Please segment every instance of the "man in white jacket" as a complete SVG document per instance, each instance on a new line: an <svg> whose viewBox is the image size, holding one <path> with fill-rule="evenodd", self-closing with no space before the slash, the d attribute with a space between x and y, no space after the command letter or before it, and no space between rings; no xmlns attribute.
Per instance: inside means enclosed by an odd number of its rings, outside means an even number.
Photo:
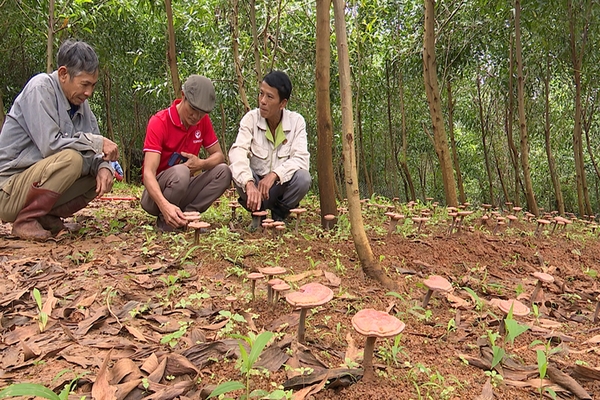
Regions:
<svg viewBox="0 0 600 400"><path fill-rule="evenodd" d="M309 158L305 119L299 114L286 109L292 88L290 78L282 71L273 71L265 76L260 86L259 101L259 108L249 111L241 120L238 135L229 152L230 166L234 183L238 192L240 204L249 211L270 210L273 220L284 220L289 214L289 210L298 206L299 202L308 192L311 182L309 171Z"/></svg>

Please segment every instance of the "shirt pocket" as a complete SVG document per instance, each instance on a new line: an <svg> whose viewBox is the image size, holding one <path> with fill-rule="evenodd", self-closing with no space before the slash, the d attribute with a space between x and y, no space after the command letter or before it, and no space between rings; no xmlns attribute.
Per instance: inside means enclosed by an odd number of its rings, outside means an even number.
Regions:
<svg viewBox="0 0 600 400"><path fill-rule="evenodd" d="M281 159L283 158L286 159L290 157L291 151L292 149L291 142L286 139L285 144L280 145L278 149L277 150L277 157Z"/></svg>
<svg viewBox="0 0 600 400"><path fill-rule="evenodd" d="M258 158L262 160L266 160L268 158L269 152L267 148L259 145L258 143L254 142L251 145L250 149L253 157L254 157Z"/></svg>

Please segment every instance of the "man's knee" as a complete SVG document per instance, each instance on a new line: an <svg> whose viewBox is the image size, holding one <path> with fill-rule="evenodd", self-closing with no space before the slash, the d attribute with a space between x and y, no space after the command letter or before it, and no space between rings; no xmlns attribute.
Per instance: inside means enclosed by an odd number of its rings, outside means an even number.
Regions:
<svg viewBox="0 0 600 400"><path fill-rule="evenodd" d="M215 174L215 178L214 179L220 182L226 187L230 185L232 178L232 174L230 169L228 165L224 163L221 163L214 167L213 170Z"/></svg>
<svg viewBox="0 0 600 400"><path fill-rule="evenodd" d="M300 169L295 172L290 183L300 192L305 194L309 192L308 191L312 182L312 179L309 172L306 170Z"/></svg>
<svg viewBox="0 0 600 400"><path fill-rule="evenodd" d="M83 164L83 157L81 153L75 150L70 149L66 149L57 153L53 156L54 160L49 166L51 171L53 170L66 180L69 177L74 180L78 179L81 175Z"/></svg>

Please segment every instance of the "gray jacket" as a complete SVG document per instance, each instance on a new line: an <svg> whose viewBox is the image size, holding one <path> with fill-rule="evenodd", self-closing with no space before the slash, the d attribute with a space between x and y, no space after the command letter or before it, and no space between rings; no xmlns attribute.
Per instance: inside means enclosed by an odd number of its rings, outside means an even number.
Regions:
<svg viewBox="0 0 600 400"><path fill-rule="evenodd" d="M71 106L61 89L58 79L58 74L55 70L52 74L38 74L29 81L13 103L0 133L0 189L11 176L22 172L37 162L64 149L72 149L80 152L83 157L83 164L81 176L96 175L100 168L107 168L113 171L109 163L102 160L103 138L100 134L97 121L87 101L81 104L71 120L69 113Z"/></svg>

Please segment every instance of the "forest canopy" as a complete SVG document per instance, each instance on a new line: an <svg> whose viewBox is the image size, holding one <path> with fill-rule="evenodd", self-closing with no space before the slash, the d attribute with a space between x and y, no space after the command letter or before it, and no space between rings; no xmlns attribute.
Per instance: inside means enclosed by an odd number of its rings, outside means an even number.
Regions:
<svg viewBox="0 0 600 400"><path fill-rule="evenodd" d="M435 5L434 38L437 84L443 122L452 156L453 173L459 200L501 206L507 201L527 205L527 179L539 207L592 215L600 206L600 186L597 78L600 62L596 61L600 27L596 22L600 4L593 0L516 2L467 0L455 2L439 2ZM47 71L61 42L68 38L82 39L94 47L100 59L100 81L90 102L100 124L102 133L119 144L128 181L138 182L146 123L152 114L170 104L179 91L169 60L169 10L172 14L175 61L180 82L193 72L213 79L217 93L217 105L210 117L224 149L230 148L246 107L255 108L259 81L271 68L288 72L295 87L288 107L306 116L314 191L318 191L315 69L316 59L316 2L289 0L205 0L0 0L0 111L1 120L26 82L35 74ZM408 201L430 197L444 202L445 193L425 86L423 58L425 11L424 1L359 0L346 2L346 24L348 33L359 182L362 197L382 195ZM331 11L330 62L331 117L333 125L333 167L338 197L344 197L338 64ZM530 172L524 174L523 153Z"/></svg>

